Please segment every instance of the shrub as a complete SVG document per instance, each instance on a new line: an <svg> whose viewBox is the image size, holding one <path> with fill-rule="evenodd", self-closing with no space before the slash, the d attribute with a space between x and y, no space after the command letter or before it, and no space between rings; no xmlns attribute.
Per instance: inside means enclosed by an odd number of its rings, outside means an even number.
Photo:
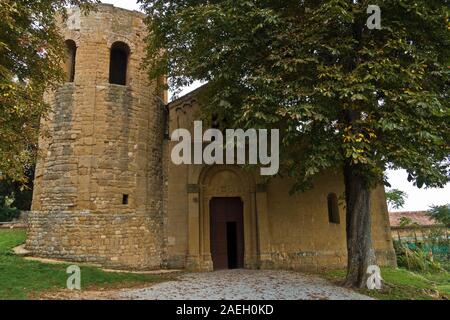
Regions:
<svg viewBox="0 0 450 320"><path fill-rule="evenodd" d="M419 247L412 249L402 243L396 242L395 245L395 249L397 256L397 260L399 267L402 267L411 271L424 272L428 272L432 273L437 272L441 272L445 271L440 262L433 259L433 255Z"/></svg>
<svg viewBox="0 0 450 320"><path fill-rule="evenodd" d="M435 220L436 221L443 224L444 225L448 228L450 228L450 204L445 204L447 205L437 206L432 206L428 212L428 216Z"/></svg>
<svg viewBox="0 0 450 320"><path fill-rule="evenodd" d="M0 222L9 222L15 219L19 218L20 214L20 210L13 208L0 208Z"/></svg>

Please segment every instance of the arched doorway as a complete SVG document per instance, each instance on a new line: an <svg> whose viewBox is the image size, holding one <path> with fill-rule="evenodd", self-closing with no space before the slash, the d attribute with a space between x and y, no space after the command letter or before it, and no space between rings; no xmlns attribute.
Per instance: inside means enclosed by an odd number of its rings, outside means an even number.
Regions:
<svg viewBox="0 0 450 320"><path fill-rule="evenodd" d="M253 175L237 166L223 165L205 167L200 174L199 179L200 194L199 213L199 253L203 269L254 268L258 266L257 219L256 212L256 189Z"/></svg>
<svg viewBox="0 0 450 320"><path fill-rule="evenodd" d="M210 202L210 228L211 254L214 270L227 269L235 269L244 267L244 235L243 212L243 203L240 197L213 197Z"/></svg>

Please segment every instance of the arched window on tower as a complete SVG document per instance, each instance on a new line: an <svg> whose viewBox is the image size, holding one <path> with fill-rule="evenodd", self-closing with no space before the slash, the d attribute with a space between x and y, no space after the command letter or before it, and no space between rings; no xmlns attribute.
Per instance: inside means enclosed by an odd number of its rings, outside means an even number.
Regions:
<svg viewBox="0 0 450 320"><path fill-rule="evenodd" d="M123 85L127 85L127 74L128 62L130 51L128 45L122 42L116 42L111 46L110 65L109 82L112 84Z"/></svg>
<svg viewBox="0 0 450 320"><path fill-rule="evenodd" d="M338 200L337 195L334 193L330 193L328 196L327 200L328 206L328 212L329 222L332 223L336 224L340 224L340 218Z"/></svg>
<svg viewBox="0 0 450 320"><path fill-rule="evenodd" d="M76 43L72 40L67 40L65 41L66 51L66 59L65 63L66 81L69 82L74 82L75 76L76 58L76 54L77 50Z"/></svg>

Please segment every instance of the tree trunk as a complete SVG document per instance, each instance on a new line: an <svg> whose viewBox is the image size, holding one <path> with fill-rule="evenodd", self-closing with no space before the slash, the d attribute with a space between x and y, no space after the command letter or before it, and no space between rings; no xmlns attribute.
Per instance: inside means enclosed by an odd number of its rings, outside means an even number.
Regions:
<svg viewBox="0 0 450 320"><path fill-rule="evenodd" d="M371 230L370 196L371 190L357 166L351 164L347 164L344 169L346 201L346 223L347 243L348 261L347 276L345 282L345 286L356 288L365 288L368 277L367 270L369 266L377 264L372 243Z"/></svg>

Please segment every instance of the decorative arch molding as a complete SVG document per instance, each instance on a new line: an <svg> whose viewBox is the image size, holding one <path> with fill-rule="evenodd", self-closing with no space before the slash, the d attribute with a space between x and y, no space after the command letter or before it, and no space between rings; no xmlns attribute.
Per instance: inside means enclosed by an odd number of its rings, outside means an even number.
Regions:
<svg viewBox="0 0 450 320"><path fill-rule="evenodd" d="M198 183L202 194L212 197L234 197L249 193L254 193L256 190L255 180L252 174L237 166L227 165L217 165L215 166L210 166L203 169L200 174Z"/></svg>
<svg viewBox="0 0 450 320"><path fill-rule="evenodd" d="M117 36L117 35L113 37L109 37L107 40L107 46L110 51L111 49L115 43L117 43L121 42L127 45L129 49L129 53L130 55L134 53L136 49L136 47L132 41L128 38L123 36Z"/></svg>
<svg viewBox="0 0 450 320"><path fill-rule="evenodd" d="M79 31L77 30L66 30L63 37L64 37L65 41L69 40L73 40L77 45L78 48L81 39L81 35Z"/></svg>
<svg viewBox="0 0 450 320"><path fill-rule="evenodd" d="M210 204L212 199L217 197L222 198L240 198L243 203L244 233L245 252L244 253L244 264L246 268L257 268L259 264L259 251L257 205L256 187L254 175L238 166L226 165L217 165L213 166L205 166L196 170L192 170L190 180L192 182L197 183L197 188L191 188L192 192L188 193L189 203L188 222L189 220L189 238L187 268L206 271L213 269L211 250L210 217L211 219Z"/></svg>

